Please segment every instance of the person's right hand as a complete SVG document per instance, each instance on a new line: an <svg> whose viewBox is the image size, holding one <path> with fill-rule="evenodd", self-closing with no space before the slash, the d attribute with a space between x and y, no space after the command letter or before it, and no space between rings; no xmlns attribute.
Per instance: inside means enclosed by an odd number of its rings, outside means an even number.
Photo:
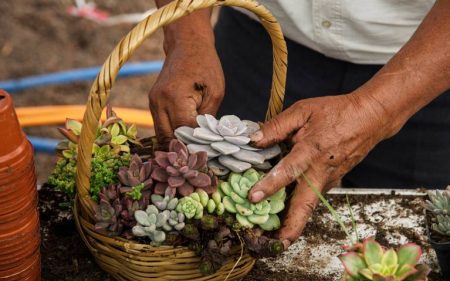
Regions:
<svg viewBox="0 0 450 281"><path fill-rule="evenodd" d="M213 42L195 39L176 43L166 49L167 54L163 68L156 82L149 93L149 103L155 126L155 130L159 143L165 145L173 138L173 131L177 128L184 125L191 126L196 126L196 115L206 113L215 115L222 100L224 93L224 77L220 61L216 52Z"/></svg>

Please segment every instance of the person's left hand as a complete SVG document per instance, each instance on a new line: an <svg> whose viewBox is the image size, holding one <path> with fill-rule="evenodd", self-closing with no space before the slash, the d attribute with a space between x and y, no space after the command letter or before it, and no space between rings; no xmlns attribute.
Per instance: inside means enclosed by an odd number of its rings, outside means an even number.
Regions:
<svg viewBox="0 0 450 281"><path fill-rule="evenodd" d="M397 129L391 129L391 120L381 105L372 99L354 94L337 96L330 96L303 100L296 103L280 114L263 125L261 130L250 136L257 147L267 147L284 140L292 136L293 148L264 178L253 187L248 198L253 202L258 202L268 197L293 181L297 182L283 226L278 235L286 248L299 237L310 215L318 202L317 197L302 176L305 175L319 191L325 192L335 184L350 170L363 159L376 144L389 136L394 134Z"/></svg>

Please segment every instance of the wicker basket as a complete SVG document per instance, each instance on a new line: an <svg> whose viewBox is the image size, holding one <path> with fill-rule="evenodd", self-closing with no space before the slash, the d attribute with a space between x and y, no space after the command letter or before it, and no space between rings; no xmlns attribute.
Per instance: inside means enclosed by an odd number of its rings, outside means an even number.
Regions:
<svg viewBox="0 0 450 281"><path fill-rule="evenodd" d="M123 38L110 55L104 64L91 89L83 119L83 127L78 145L77 182L77 198L75 204L75 215L77 228L82 238L100 266L118 280L236 280L246 275L252 268L254 261L250 256L237 254L235 259L232 259L217 272L209 276L203 276L198 269L200 259L192 251L185 247L176 247L166 246L156 247L145 244L141 244L118 237L109 237L98 233L94 231L92 200L89 194L92 145L94 141L96 130L102 111L106 105L110 90L121 66L125 63L141 43L157 29L197 10L213 6L235 6L247 9L255 13L260 19L270 36L273 44L273 77L271 94L266 119L269 119L281 111L283 102L287 67L287 54L286 45L279 24L267 9L255 1L249 0L179 0L170 3L148 17L131 30L127 36Z"/></svg>

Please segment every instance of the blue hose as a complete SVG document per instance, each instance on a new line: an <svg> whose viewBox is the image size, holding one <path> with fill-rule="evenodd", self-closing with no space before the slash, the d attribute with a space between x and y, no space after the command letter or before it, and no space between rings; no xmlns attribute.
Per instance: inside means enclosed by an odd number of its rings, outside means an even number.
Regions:
<svg viewBox="0 0 450 281"><path fill-rule="evenodd" d="M54 84L65 84L77 81L85 81L94 80L102 67L90 67L67 71L26 77L20 79L14 80L0 81L0 88L10 93L15 92L29 88ZM150 73L155 73L160 71L164 61L146 61L148 62L128 63L123 66L119 72L118 77L125 77Z"/></svg>
<svg viewBox="0 0 450 281"><path fill-rule="evenodd" d="M47 138L33 137L27 136L28 140L30 141L33 146L35 152L42 152L50 154L54 154L55 152L56 147L59 141L60 140Z"/></svg>

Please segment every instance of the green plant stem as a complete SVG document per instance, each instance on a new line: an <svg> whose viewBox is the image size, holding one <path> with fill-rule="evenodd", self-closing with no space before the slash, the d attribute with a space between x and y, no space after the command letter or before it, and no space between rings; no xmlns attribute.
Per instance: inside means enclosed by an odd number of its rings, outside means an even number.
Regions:
<svg viewBox="0 0 450 281"><path fill-rule="evenodd" d="M354 242L353 241L352 237L347 228L344 224L341 218L336 211L325 198L318 189L312 183L307 176L303 173L301 174L308 185L313 191L316 195L331 213L334 219L345 233L350 242Z"/></svg>
<svg viewBox="0 0 450 281"><path fill-rule="evenodd" d="M355 234L355 238L354 242L360 241L359 240L359 236L358 234L356 221L354 216L353 212L349 199L348 194L346 194L347 207L348 207L350 214L352 222L352 227Z"/></svg>

